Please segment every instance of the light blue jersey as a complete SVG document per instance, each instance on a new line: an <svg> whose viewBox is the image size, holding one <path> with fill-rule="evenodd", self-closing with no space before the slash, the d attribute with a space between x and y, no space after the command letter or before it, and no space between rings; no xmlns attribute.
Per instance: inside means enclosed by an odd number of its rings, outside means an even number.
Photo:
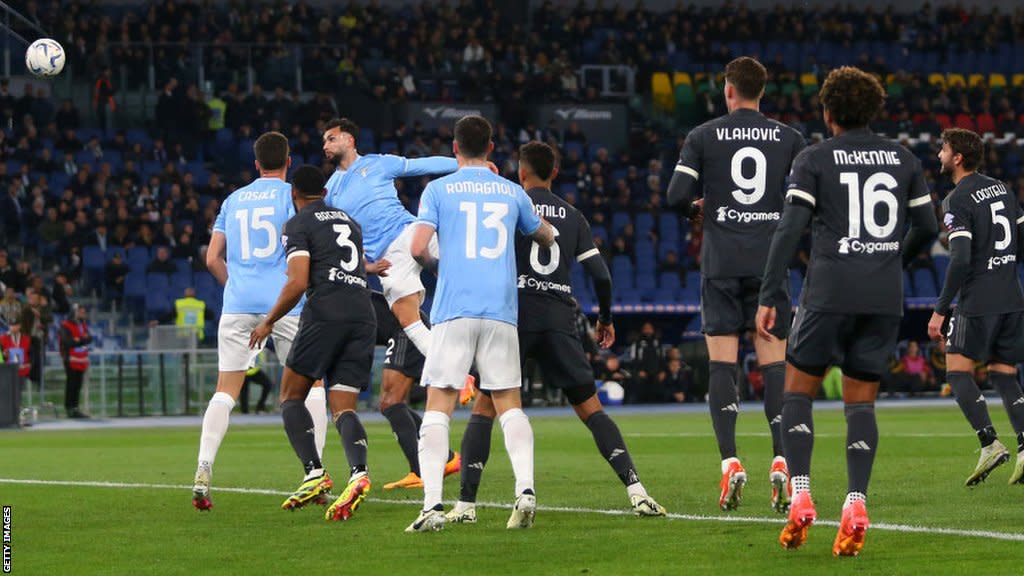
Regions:
<svg viewBox="0 0 1024 576"><path fill-rule="evenodd" d="M458 318L485 318L516 325L518 317L517 277L514 235L517 230L524 235L533 234L541 225L541 221L534 211L530 198L520 186L481 167L466 167L451 175L435 180L428 184L421 198L418 222L434 227L437 232L440 252L439 277L431 314L431 323L436 324Z"/></svg>
<svg viewBox="0 0 1024 576"><path fill-rule="evenodd" d="M380 260L390 245L415 218L405 208L399 199L394 183L395 178L451 173L459 168L455 158L433 157L409 159L400 156L372 154L358 157L347 171L338 170L331 176L326 185L327 192L325 200L330 206L343 210L359 223L363 231L365 256L372 261Z"/></svg>
<svg viewBox="0 0 1024 576"><path fill-rule="evenodd" d="M281 236L284 225L295 213L290 184L276 178L259 178L249 185L233 192L222 205L212 231L225 234L228 277L223 300L223 313L245 313L266 314L271 310L287 278L287 267ZM288 314L293 316L301 313L302 301Z"/></svg>

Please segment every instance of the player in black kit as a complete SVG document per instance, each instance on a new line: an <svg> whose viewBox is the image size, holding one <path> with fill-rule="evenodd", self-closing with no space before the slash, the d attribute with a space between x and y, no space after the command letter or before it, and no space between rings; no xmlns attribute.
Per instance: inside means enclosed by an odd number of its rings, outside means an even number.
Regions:
<svg viewBox="0 0 1024 576"><path fill-rule="evenodd" d="M701 273L701 305L703 330L709 354L709 409L721 456L720 509L734 510L740 503L747 475L737 455L735 431L739 407L736 381L740 334L753 329L759 292L769 245L783 211L785 179L794 157L806 146L801 133L758 112L767 77L766 69L754 58L740 57L725 66L725 100L730 113L693 129L687 136L668 190L668 205L704 221ZM788 471L783 453L780 428L785 367L785 351L791 307L789 293L781 292L774 304L780 315L773 330L774 340L755 339L756 354L765 381L764 410L771 431L774 457L769 471L772 507L784 513L789 505Z"/></svg>
<svg viewBox="0 0 1024 576"><path fill-rule="evenodd" d="M302 485L281 505L285 509L296 509L330 491L333 483L322 465L315 445L312 418L303 401L315 380L323 378L329 391L329 405L350 466L350 479L345 491L326 511L327 520L347 520L371 490L367 469L367 439L365 431L355 411L359 393L369 386L376 338L376 320L367 286L361 227L344 212L330 207L323 202L325 178L319 168L307 164L297 169L292 178L292 197L298 213L286 223L282 236L288 267L288 279L276 303L265 319L251 334L250 347L258 347L271 331L275 322L293 308L306 292L307 300L301 315L299 330L285 365L281 385L281 409L286 433L306 472Z"/></svg>
<svg viewBox="0 0 1024 576"><path fill-rule="evenodd" d="M803 151L793 162L782 221L772 241L759 301L757 325L760 338L775 339L771 332L779 320L777 304L788 280L786 268L807 225L811 224L812 250L798 312L787 344L787 368L782 421L784 449L792 477L793 498L787 523L778 540L786 548L800 547L817 515L808 488L813 437L812 399L816 396L828 365L837 364L842 368L847 437L848 492L833 549L835 555L857 555L862 548L868 523L865 500L878 439L874 407L881 375L896 344L903 307L903 266L935 237L938 224L919 160L907 148L872 133L867 125L883 110L885 93L877 78L854 67L841 67L830 72L820 91L824 120L834 137ZM912 224L901 242L908 213Z"/></svg>
<svg viewBox="0 0 1024 576"><path fill-rule="evenodd" d="M575 330L575 309L570 282L571 260L579 261L593 279L599 302L599 314L596 330L600 345L607 349L615 341L610 309L612 292L610 273L594 243L589 224L579 211L551 192L550 186L557 173L556 155L551 146L535 140L520 147L519 179L539 214L554 227L555 243L548 249L519 234L516 241L519 308L518 329L520 362L531 356L538 362L547 383L562 389L581 421L590 429L599 450L625 485L634 511L639 516L665 516L666 510L650 497L639 480L630 455L618 428L605 412L596 394L593 374ZM471 523L476 522L475 501L480 479L489 454L492 425L497 411L486 392L477 397L462 443L461 491L458 503L447 515L448 522Z"/></svg>
<svg viewBox="0 0 1024 576"><path fill-rule="evenodd" d="M945 283L928 326L929 337L941 341L943 324L948 320L946 348L947 376L961 410L977 434L982 446L978 464L965 483L970 486L980 483L998 466L1010 459L1009 451L998 439L990 418L985 400L973 378L976 362L988 363L990 381L999 392L1018 439L1017 463L1008 483L1020 483L1024 477L1024 395L1018 382L1016 365L1024 360L1024 296L1017 274L1017 263L1022 247L1020 234L1024 216L1015 197L1002 182L976 172L984 150L981 138L974 132L956 128L943 131L939 157L943 173L950 175L956 186L943 202L944 223L949 233L950 262ZM959 302L952 315L949 306L959 292Z"/></svg>
<svg viewBox="0 0 1024 576"><path fill-rule="evenodd" d="M380 410L390 424L394 435L410 467L409 473L399 480L384 484L384 490L390 490L400 488L411 489L423 487L418 460L418 431L423 418L407 404L406 399L414 383L420 380L425 360L424 356L408 337L390 308L383 293L371 291L371 297L377 324L376 344L384 346L386 350L382 369ZM459 472L460 461L459 454L450 452L444 471L446 477ZM429 319L421 310L421 321L429 328Z"/></svg>

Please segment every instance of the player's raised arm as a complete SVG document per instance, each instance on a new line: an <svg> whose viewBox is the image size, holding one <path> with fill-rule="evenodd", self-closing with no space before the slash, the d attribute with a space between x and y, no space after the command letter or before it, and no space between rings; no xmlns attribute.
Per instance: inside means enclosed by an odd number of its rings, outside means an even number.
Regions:
<svg viewBox="0 0 1024 576"><path fill-rule="evenodd" d="M910 221L910 226L904 238L902 259L904 268L923 250L927 248L938 234L938 225L932 203L931 196L918 161L916 170L908 196L908 210Z"/></svg>
<svg viewBox="0 0 1024 576"><path fill-rule="evenodd" d="M702 153L698 131L692 131L687 136L680 154L680 159L676 166L667 191L667 202L668 206L684 214L689 218L694 218L701 210L692 204L696 200L700 175L699 170L701 165Z"/></svg>
<svg viewBox="0 0 1024 576"><path fill-rule="evenodd" d="M429 175L443 175L455 172L458 168L458 164L455 158L440 156L434 156L412 159L388 155L386 164L395 178Z"/></svg>
<svg viewBox="0 0 1024 576"><path fill-rule="evenodd" d="M517 228L519 232L537 242L541 247L550 248L555 242L555 235L553 227L545 220L536 214L531 199L522 188L517 188L516 197L516 202L518 210Z"/></svg>
<svg viewBox="0 0 1024 576"><path fill-rule="evenodd" d="M423 268L437 273L438 260L430 253L430 243L436 232L438 225L438 206L432 182L425 188L421 198L412 239L410 243L410 252L412 256Z"/></svg>

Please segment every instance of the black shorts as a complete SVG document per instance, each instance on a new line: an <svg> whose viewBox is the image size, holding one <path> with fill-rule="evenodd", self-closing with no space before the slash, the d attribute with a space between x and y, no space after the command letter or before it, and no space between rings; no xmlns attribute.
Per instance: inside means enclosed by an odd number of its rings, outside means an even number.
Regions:
<svg viewBox="0 0 1024 576"><path fill-rule="evenodd" d="M701 296L702 330L705 335L712 336L734 335L756 328L755 322L761 284L761 279L757 277L733 278L706 278L701 276ZM772 334L782 340L788 336L792 319L792 306L787 285L785 299L775 303L777 314L776 322Z"/></svg>
<svg viewBox="0 0 1024 576"><path fill-rule="evenodd" d="M423 370L425 359L423 355L403 330L399 328L388 340L383 365L384 370L395 370L416 381L420 379Z"/></svg>
<svg viewBox="0 0 1024 576"><path fill-rule="evenodd" d="M1004 314L975 316L964 316L954 310L947 319L947 353L962 355L977 362L994 362L1013 365L1024 361L1024 312L1018 311Z"/></svg>
<svg viewBox="0 0 1024 576"><path fill-rule="evenodd" d="M315 379L324 378L326 388L339 385L366 391L370 383L376 338L376 325L364 322L347 324L332 322L310 321L303 319L299 326L298 332L285 365L298 374Z"/></svg>
<svg viewBox="0 0 1024 576"><path fill-rule="evenodd" d="M816 376L823 376L830 365L839 365L845 375L859 380L878 381L887 368L897 344L901 317L894 315L849 314L814 311L801 307L797 313L787 344L787 361L800 370Z"/></svg>
<svg viewBox="0 0 1024 576"><path fill-rule="evenodd" d="M528 357L535 359L543 374L545 383L555 388L573 391L569 400L575 406L596 393L595 379L581 342L575 335L560 331L519 331L520 360L523 365Z"/></svg>

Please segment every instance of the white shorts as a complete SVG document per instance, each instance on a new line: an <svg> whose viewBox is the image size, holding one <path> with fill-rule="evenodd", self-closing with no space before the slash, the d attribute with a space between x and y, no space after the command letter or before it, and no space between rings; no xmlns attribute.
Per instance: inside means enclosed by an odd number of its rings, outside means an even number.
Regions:
<svg viewBox="0 0 1024 576"><path fill-rule="evenodd" d="M221 314L218 332L218 368L220 372L244 371L250 368L260 349L253 350L249 348L250 333L261 323L265 315L260 314ZM299 323L299 316L285 316L275 323L272 333L277 358L282 365L286 360L297 332Z"/></svg>
<svg viewBox="0 0 1024 576"><path fill-rule="evenodd" d="M412 294L422 293L425 289L420 278L422 267L413 257L411 253L411 244L416 224L408 224L402 232L388 247L382 257L391 263L391 267L387 272L387 276L380 278L385 298L390 308L397 300ZM435 233L429 245L430 252L436 258L439 254L437 238Z"/></svg>
<svg viewBox="0 0 1024 576"><path fill-rule="evenodd" d="M522 384L517 327L511 324L494 320L475 318L458 318L432 326L431 332L431 347L425 363L421 380L422 385L443 388L462 389L474 360L480 376L479 388L487 390L501 390L519 388Z"/></svg>

